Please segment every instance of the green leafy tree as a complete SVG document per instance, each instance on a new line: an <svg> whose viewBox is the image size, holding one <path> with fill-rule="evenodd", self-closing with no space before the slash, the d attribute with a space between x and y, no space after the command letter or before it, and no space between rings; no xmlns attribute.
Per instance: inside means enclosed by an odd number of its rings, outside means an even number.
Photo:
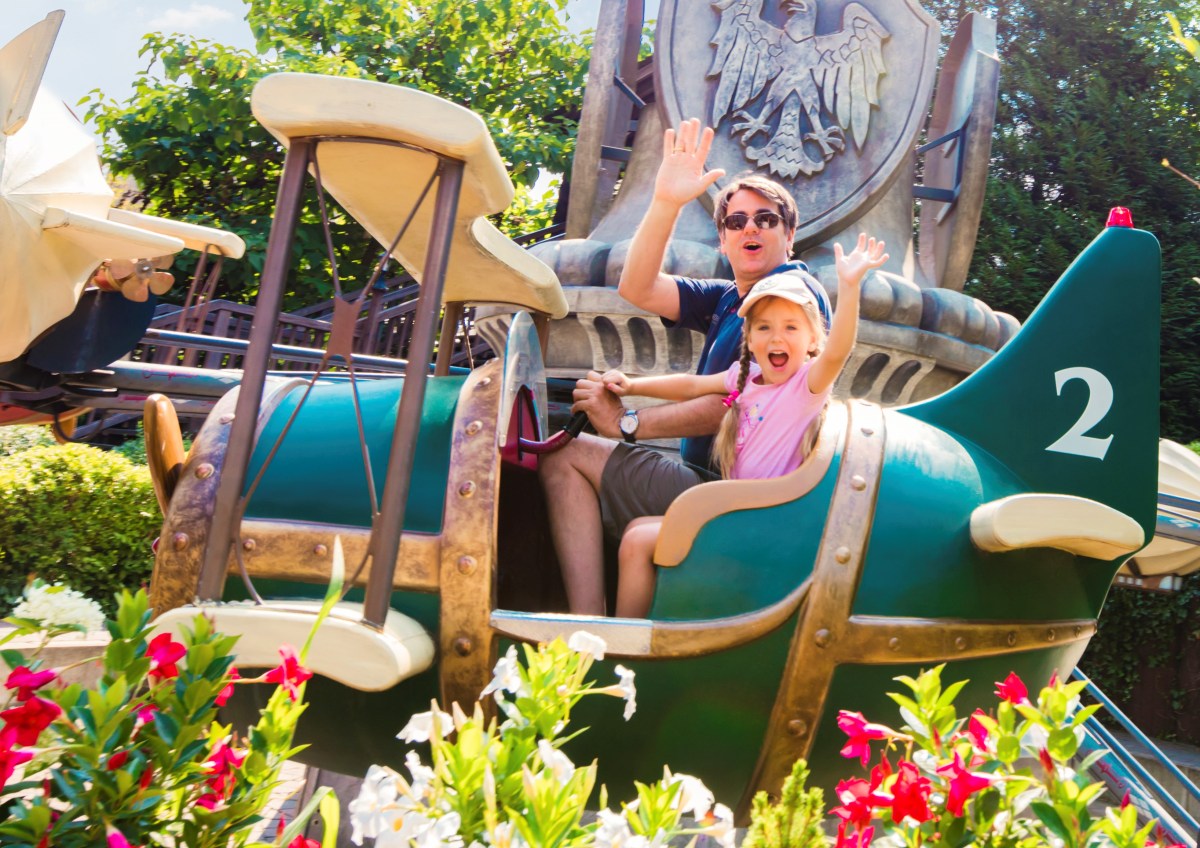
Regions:
<svg viewBox="0 0 1200 848"><path fill-rule="evenodd" d="M296 71L357 77L418 88L467 106L484 117L520 193L511 222L502 216L499 224L520 233L546 224L553 209L547 198L532 198L530 190L542 171L565 173L569 164L587 61L587 40L567 30L559 17L565 0L472 0L468 2L353 0L247 0L247 21L257 42L254 53L183 35L148 34L142 52L150 67L136 79L133 94L121 104L93 91L87 114L106 138L104 157L115 172L133 177L149 201L148 213L220 226L238 233L248 244L247 258L224 269L222 295L244 300L256 295L283 157L280 147L252 118L249 102L254 83L271 72ZM285 303L290 309L331 295L332 287L316 202L309 202L297 235L297 258ZM350 288L365 282L381 251L344 212L330 208L338 272Z"/></svg>
<svg viewBox="0 0 1200 848"><path fill-rule="evenodd" d="M1155 232L1163 246L1162 424L1164 436L1187 442L1200 435L1200 291L1193 279L1200 271L1200 248L1196 227L1200 212L1200 192L1160 164L1165 157L1185 171L1200 166L1200 131L1195 110L1200 103L1200 69L1183 49L1172 43L1166 12L1175 11L1186 25L1200 14L1196 0L1021 0L933 0L924 5L941 20L947 34L967 11L980 11L997 19L1001 80L987 201L966 291L1023 320L1066 267L1103 226L1109 208L1119 205L1131 208L1136 226ZM1140 281L1129 280L1131 295Z"/></svg>

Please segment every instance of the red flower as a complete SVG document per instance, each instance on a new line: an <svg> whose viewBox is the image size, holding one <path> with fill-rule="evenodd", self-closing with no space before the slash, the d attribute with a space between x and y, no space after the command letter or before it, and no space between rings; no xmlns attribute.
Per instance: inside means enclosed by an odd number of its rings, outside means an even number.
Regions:
<svg viewBox="0 0 1200 848"><path fill-rule="evenodd" d="M0 732L0 790L4 787L12 776L17 766L29 761L34 757L32 753L14 749L16 738L15 731L6 728Z"/></svg>
<svg viewBox="0 0 1200 848"><path fill-rule="evenodd" d="M164 679L175 678L178 674L178 669L176 664L186 653L185 645L174 641L169 633L161 633L150 642L147 651L152 663L149 673L150 678L156 682Z"/></svg>
<svg viewBox="0 0 1200 848"><path fill-rule="evenodd" d="M282 645L279 650L282 660L281 664L267 673L262 679L268 683L276 683L284 687L292 701L296 701L299 695L298 686L313 676L312 672L300 665L294 648L289 645Z"/></svg>
<svg viewBox="0 0 1200 848"><path fill-rule="evenodd" d="M897 779L891 789L894 800L892 804L892 820L899 824L905 817L910 817L921 823L929 820L933 817L928 805L931 788L929 779L921 775L913 762L901 761L898 766Z"/></svg>
<svg viewBox="0 0 1200 848"><path fill-rule="evenodd" d="M987 727L978 718L987 715L981 710L978 709L969 717L966 734L971 740L975 748L986 751L989 734Z"/></svg>
<svg viewBox="0 0 1200 848"><path fill-rule="evenodd" d="M225 686L218 695L215 700L215 706L220 707L225 706L227 702L234 692L234 681L242 678L236 668L231 667L229 673L230 683Z"/></svg>
<svg viewBox="0 0 1200 848"><path fill-rule="evenodd" d="M228 739L221 739L213 750L207 762L209 766L207 773L213 776L207 781L213 792L223 797L227 796L232 790L235 779L234 771L241 766L247 756L245 752L239 752L228 744Z"/></svg>
<svg viewBox="0 0 1200 848"><path fill-rule="evenodd" d="M315 840L309 839L300 834L295 837L287 846L287 848L321 848L321 843ZM282 838L286 825L286 818L281 816L277 826L276 840Z"/></svg>
<svg viewBox="0 0 1200 848"><path fill-rule="evenodd" d="M872 817L872 788L866 780L859 778L845 780L838 783L835 790L838 800L842 801L842 806L830 809L830 813L843 820L842 828L847 823L853 824L859 827L869 824Z"/></svg>
<svg viewBox="0 0 1200 848"><path fill-rule="evenodd" d="M953 762L938 769L939 773L951 773L946 803L947 811L956 816L962 816L966 800L976 792L991 786L993 779L990 775L968 771L964 766L961 757L956 751Z"/></svg>
<svg viewBox="0 0 1200 848"><path fill-rule="evenodd" d="M49 683L57 677L57 672L51 669L34 672L25 666L18 666L9 675L5 683L6 688L17 690L16 700L23 702L34 696L35 690Z"/></svg>
<svg viewBox="0 0 1200 848"><path fill-rule="evenodd" d="M153 765L147 764L139 780L139 786L142 790L146 790L152 782L154 775Z"/></svg>
<svg viewBox="0 0 1200 848"><path fill-rule="evenodd" d="M998 682L995 693L997 697L1015 704L1028 703L1028 692L1024 683L1015 672L1011 672L1003 682Z"/></svg>
<svg viewBox="0 0 1200 848"><path fill-rule="evenodd" d="M1047 749L1043 748L1038 751L1039 761L1048 777L1053 779L1055 775L1055 765Z"/></svg>
<svg viewBox="0 0 1200 848"><path fill-rule="evenodd" d="M862 714L841 710L838 715L837 722L838 727L849 736L848 742L841 750L842 756L849 758L859 758L865 768L870 758L870 741L890 738L891 733L890 729L883 725L868 723Z"/></svg>
<svg viewBox="0 0 1200 848"><path fill-rule="evenodd" d="M6 722L6 729L14 730L16 743L22 745L35 745L40 734L55 718L62 714L62 709L54 702L34 696L25 701L21 706L0 712L0 717Z"/></svg>
<svg viewBox="0 0 1200 848"><path fill-rule="evenodd" d="M129 751L120 751L109 756L106 765L106 769L110 771L114 771L121 768L129 759Z"/></svg>
<svg viewBox="0 0 1200 848"><path fill-rule="evenodd" d="M222 798L217 794L210 792L197 798L196 805L211 811L221 804Z"/></svg>
<svg viewBox="0 0 1200 848"><path fill-rule="evenodd" d="M837 836L837 840L835 848L868 848L873 837L874 828L869 826L855 831L848 836L846 833L846 822L842 822L839 826Z"/></svg>
<svg viewBox="0 0 1200 848"><path fill-rule="evenodd" d="M121 832L114 827L106 824L107 842L108 848L136 848L136 846L132 846Z"/></svg>

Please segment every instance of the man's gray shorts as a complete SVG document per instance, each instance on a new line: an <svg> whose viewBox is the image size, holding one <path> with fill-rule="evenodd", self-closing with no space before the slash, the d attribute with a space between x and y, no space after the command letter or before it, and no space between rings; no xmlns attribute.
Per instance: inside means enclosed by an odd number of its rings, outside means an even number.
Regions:
<svg viewBox="0 0 1200 848"><path fill-rule="evenodd" d="M628 523L639 517L663 515L675 498L685 490L701 483L719 479L718 475L697 469L648 448L618 443L611 454L602 472L599 499L604 530L609 539L620 540Z"/></svg>

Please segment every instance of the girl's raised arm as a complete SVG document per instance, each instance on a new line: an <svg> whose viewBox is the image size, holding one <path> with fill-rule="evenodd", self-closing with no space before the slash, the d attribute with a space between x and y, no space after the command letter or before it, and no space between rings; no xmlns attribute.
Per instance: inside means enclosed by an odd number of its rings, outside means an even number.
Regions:
<svg viewBox="0 0 1200 848"><path fill-rule="evenodd" d="M829 388L840 374L856 342L861 284L867 272L883 265L889 257L884 251L885 243L860 233L855 249L847 255L839 243L835 243L834 248L838 278L838 292L837 305L824 349L814 362L808 374L809 390L818 394Z"/></svg>
<svg viewBox="0 0 1200 848"><path fill-rule="evenodd" d="M657 398L670 401L683 401L709 394L725 394L725 372L709 375L675 374L649 377L631 378L618 370L611 370L603 375L601 381L610 391L619 396L631 395Z"/></svg>

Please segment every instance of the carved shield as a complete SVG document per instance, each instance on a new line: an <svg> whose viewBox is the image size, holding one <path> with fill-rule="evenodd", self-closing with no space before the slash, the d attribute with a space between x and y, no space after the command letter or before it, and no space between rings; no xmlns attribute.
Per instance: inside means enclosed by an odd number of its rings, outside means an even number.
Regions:
<svg viewBox="0 0 1200 848"><path fill-rule="evenodd" d="M940 25L912 0L662 0L656 43L657 88L671 126L694 116L717 130L708 165L728 172L713 193L731 177L752 169L779 182L791 190L800 210L796 240L801 249L838 232L872 207L896 179L913 180L914 147L923 126L936 73Z"/></svg>

